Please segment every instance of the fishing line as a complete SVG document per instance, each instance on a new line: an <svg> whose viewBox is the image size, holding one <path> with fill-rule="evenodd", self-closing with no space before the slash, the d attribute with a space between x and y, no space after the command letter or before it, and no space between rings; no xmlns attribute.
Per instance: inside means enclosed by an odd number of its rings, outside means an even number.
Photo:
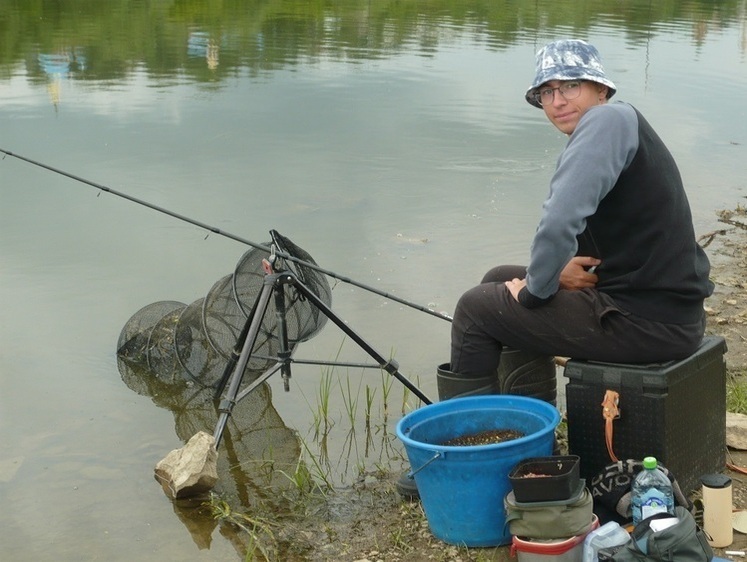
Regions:
<svg viewBox="0 0 747 562"><path fill-rule="evenodd" d="M193 225L213 233L266 252L271 253L271 248L236 235L205 223L135 197L101 184L1 148L1 152L6 156L10 156L28 163L87 185L174 218ZM341 275L285 253L276 251L275 254L285 259L315 270L323 274L343 282L392 300L409 307L448 321L453 320L450 316L404 299Z"/></svg>

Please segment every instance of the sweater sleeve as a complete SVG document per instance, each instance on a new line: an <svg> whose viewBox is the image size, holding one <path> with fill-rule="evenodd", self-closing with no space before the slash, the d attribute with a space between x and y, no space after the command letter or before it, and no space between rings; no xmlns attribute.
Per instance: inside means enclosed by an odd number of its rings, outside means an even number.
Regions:
<svg viewBox="0 0 747 562"><path fill-rule="evenodd" d="M617 102L592 107L583 115L560 156L551 182L549 195L543 204L543 212L531 246L527 277L526 295L521 296L520 301L524 306L530 307L540 306L551 300L559 288L560 273L577 251L577 236L586 229L586 218L594 214L600 201L613 189L621 172L627 168L633 159L638 148L637 119L635 111L630 105Z"/></svg>

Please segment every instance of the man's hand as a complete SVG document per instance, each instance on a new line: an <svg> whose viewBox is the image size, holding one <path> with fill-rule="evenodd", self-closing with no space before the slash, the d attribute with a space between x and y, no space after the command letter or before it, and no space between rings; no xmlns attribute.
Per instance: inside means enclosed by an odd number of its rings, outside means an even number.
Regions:
<svg viewBox="0 0 747 562"><path fill-rule="evenodd" d="M522 288L526 286L526 279L521 279L515 278L510 281L506 281L505 284L514 298L518 302L519 300L518 295Z"/></svg>
<svg viewBox="0 0 747 562"><path fill-rule="evenodd" d="M576 256L570 260L561 272L559 281L561 289L572 290L576 290L594 287L598 281L598 276L588 269L593 268L601 264L601 260L592 257L584 256Z"/></svg>

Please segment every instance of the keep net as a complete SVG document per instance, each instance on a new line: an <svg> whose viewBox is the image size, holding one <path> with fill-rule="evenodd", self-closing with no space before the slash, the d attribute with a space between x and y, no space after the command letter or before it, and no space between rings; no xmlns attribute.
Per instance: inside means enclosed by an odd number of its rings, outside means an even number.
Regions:
<svg viewBox="0 0 747 562"><path fill-rule="evenodd" d="M205 387L215 387L221 379L244 326L251 314L267 276L263 262L272 261L269 251L253 247L238 260L233 272L218 279L206 294L188 305L177 301L159 301L143 307L130 318L121 331L117 346L117 357L132 367L148 371L160 381L166 383L185 378ZM331 288L325 275L313 267L317 264L310 255L287 238L272 230L272 241L263 245L275 249L273 271L289 271L327 306L331 307ZM298 343L308 340L319 332L326 322L327 316L301 294L293 283L281 285L284 298L283 316L286 324L288 349L292 352ZM244 373L244 381L251 380L275 363L280 349L279 317L275 299L271 297Z"/></svg>

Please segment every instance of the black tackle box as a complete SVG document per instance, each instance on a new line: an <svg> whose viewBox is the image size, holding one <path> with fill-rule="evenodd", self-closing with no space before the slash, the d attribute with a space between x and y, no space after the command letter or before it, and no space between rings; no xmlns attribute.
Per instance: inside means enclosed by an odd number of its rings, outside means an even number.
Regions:
<svg viewBox="0 0 747 562"><path fill-rule="evenodd" d="M611 462L605 442L605 422L602 412L602 403L607 390L618 391L620 416L613 423L613 451L618 459L642 459L647 456L654 456L673 473L685 494L698 488L700 475L723 471L726 461L726 389L725 340L719 336L706 336L695 354L683 360L642 365L569 360L565 368L569 454L580 456L580 475L589 481Z"/></svg>

